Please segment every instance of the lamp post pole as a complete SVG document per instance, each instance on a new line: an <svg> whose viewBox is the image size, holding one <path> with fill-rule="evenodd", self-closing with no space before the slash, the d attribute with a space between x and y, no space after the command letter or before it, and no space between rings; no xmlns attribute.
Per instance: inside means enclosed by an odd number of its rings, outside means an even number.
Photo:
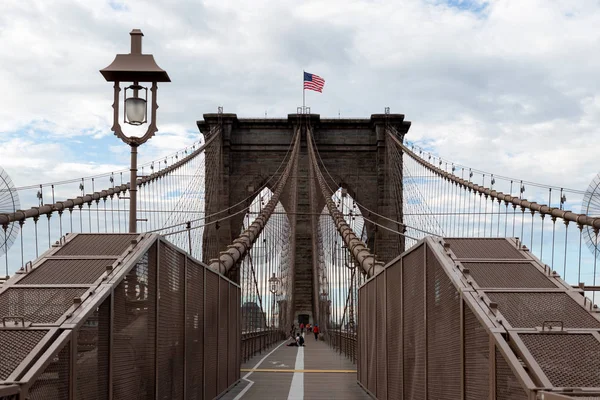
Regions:
<svg viewBox="0 0 600 400"><path fill-rule="evenodd" d="M138 147L150 139L158 130L156 125L157 99L157 82L171 82L168 74L157 65L152 55L142 53L142 41L143 33L138 29L133 29L130 33L131 45L129 54L118 54L113 62L107 67L100 71L106 80L114 83L113 122L112 131L124 142L130 146L131 154L130 176L129 229L129 233L137 233L137 157ZM150 109L151 114L150 123L145 133L141 137L125 135L119 122L119 94L121 90L120 84L126 82L132 82L133 84L125 88L123 119L125 123L136 126L148 123L148 87L141 86L140 83L147 82L151 83L151 93L152 97ZM132 92L132 96L128 97L128 90ZM145 96L140 96L141 91Z"/></svg>
<svg viewBox="0 0 600 400"><path fill-rule="evenodd" d="M270 285L269 290L270 291L272 295L271 320L271 328L275 327L274 326L275 301L275 299L277 291L278 278L276 276L274 272L269 280Z"/></svg>
<svg viewBox="0 0 600 400"><path fill-rule="evenodd" d="M136 233L137 229L137 148L138 146L134 144L130 144L131 152L130 177L130 199L129 222L129 233Z"/></svg>

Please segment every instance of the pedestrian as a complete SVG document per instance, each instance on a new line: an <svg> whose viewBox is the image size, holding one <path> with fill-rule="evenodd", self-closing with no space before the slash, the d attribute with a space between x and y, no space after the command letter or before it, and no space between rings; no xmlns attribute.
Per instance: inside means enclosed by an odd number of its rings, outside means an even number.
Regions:
<svg viewBox="0 0 600 400"><path fill-rule="evenodd" d="M303 335L298 334L298 346L303 347L304 347L305 340L303 336Z"/></svg>
<svg viewBox="0 0 600 400"><path fill-rule="evenodd" d="M315 336L315 341L318 341L319 329L318 324L316 324L313 328L314 338Z"/></svg>
<svg viewBox="0 0 600 400"><path fill-rule="evenodd" d="M300 332L303 333L304 333L304 327L305 327L304 323L300 323L299 328L300 328Z"/></svg>
<svg viewBox="0 0 600 400"><path fill-rule="evenodd" d="M292 341L286 345L289 347L298 347L300 345L299 342L299 338L300 334L297 334L296 338L292 337L294 336L291 337Z"/></svg>

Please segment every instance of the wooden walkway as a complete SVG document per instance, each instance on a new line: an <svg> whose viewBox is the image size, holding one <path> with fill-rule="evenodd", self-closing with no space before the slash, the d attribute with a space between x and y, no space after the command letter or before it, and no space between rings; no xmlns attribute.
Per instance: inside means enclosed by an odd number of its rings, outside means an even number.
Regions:
<svg viewBox="0 0 600 400"><path fill-rule="evenodd" d="M241 381L220 399L229 400L302 399L324 399L365 400L372 399L357 385L356 366L344 356L336 352L322 341L318 342L306 335L306 347L286 347L288 341L280 343L250 360L242 366Z"/></svg>

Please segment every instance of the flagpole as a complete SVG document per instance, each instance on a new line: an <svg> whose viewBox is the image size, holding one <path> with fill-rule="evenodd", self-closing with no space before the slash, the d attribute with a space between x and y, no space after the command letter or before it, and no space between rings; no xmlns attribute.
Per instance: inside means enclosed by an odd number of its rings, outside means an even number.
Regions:
<svg viewBox="0 0 600 400"><path fill-rule="evenodd" d="M303 69L303 77L302 81L303 91L303 107L302 109L304 114L305 110L305 96L304 79L304 73L305 73Z"/></svg>

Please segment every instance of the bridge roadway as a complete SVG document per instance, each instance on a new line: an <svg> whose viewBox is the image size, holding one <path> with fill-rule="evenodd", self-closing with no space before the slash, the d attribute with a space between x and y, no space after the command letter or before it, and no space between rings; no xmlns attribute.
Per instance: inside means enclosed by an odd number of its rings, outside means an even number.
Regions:
<svg viewBox="0 0 600 400"><path fill-rule="evenodd" d="M242 365L240 382L220 399L228 400L303 399L325 399L366 400L371 399L357 383L356 366L347 358L339 353L322 341L315 341L313 337L306 334L306 346L300 348L286 346L289 341L281 342L253 358Z"/></svg>

